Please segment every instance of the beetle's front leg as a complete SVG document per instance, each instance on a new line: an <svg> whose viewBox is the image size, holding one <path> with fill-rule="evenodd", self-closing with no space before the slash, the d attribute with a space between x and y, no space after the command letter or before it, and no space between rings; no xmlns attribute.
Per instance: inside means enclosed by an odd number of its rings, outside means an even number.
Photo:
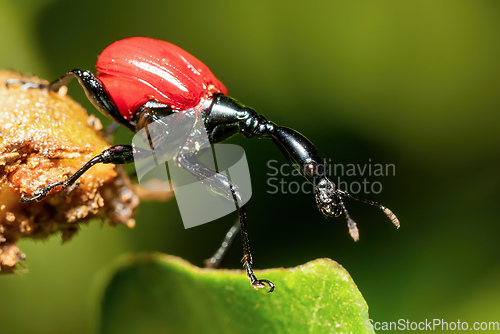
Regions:
<svg viewBox="0 0 500 334"><path fill-rule="evenodd" d="M49 194L51 190L61 185L63 190L75 185L80 177L88 170L95 165L100 163L107 164L111 163L116 164L126 164L134 161L134 151L137 157L137 153L133 147L129 145L116 145L105 150L90 160L76 172L66 180L52 183L40 189L36 190L33 194L33 196L28 198L23 196L20 202L29 202L41 200Z"/></svg>

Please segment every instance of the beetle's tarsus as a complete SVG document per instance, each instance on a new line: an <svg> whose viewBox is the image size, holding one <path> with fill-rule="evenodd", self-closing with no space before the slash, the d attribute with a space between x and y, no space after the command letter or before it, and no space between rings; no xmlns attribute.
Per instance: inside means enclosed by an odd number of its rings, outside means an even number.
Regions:
<svg viewBox="0 0 500 334"><path fill-rule="evenodd" d="M20 200L23 203L27 203L35 201L38 201L45 197L47 194L47 192L42 192L39 190L38 190L33 193L35 195L33 196L28 198L23 195L22 196Z"/></svg>
<svg viewBox="0 0 500 334"><path fill-rule="evenodd" d="M256 289L262 288L266 288L266 284L269 288L268 293L273 292L275 287L275 286L271 281L263 279L261 280L256 277L251 266L251 261L247 259L249 258L244 257L243 261L247 272L247 275L251 282L251 285Z"/></svg>
<svg viewBox="0 0 500 334"><path fill-rule="evenodd" d="M63 181L58 181L60 182L56 182L52 183L45 187L39 189L33 192L33 196L28 198L24 197L24 194L21 198L20 201L24 203L32 202L35 201L39 201L46 197L50 192L53 189L58 186L62 185L64 190L65 187L66 189L65 182Z"/></svg>
<svg viewBox="0 0 500 334"><path fill-rule="evenodd" d="M257 289L262 288L266 288L267 285L269 288L270 289L266 292L270 293L274 291L275 287L275 286L271 281L263 279L263 280L256 279L252 281L251 282L252 286L257 290Z"/></svg>
<svg viewBox="0 0 500 334"><path fill-rule="evenodd" d="M28 203L34 201L38 201L40 199L41 195L30 197L28 198L23 195L22 195L20 199L20 202L24 203Z"/></svg>

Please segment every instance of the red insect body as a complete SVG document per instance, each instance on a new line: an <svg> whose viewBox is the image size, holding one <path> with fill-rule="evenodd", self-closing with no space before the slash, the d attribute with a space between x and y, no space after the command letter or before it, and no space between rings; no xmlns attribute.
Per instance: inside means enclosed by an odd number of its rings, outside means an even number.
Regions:
<svg viewBox="0 0 500 334"><path fill-rule="evenodd" d="M151 100L165 104L176 110L184 110L195 107L204 99L209 99L215 93L227 94L227 89L212 73L206 65L184 50L168 42L142 37L135 37L118 41L107 47L99 57L96 65L98 78L102 81L112 99L125 119L130 121L137 109L145 103Z"/></svg>

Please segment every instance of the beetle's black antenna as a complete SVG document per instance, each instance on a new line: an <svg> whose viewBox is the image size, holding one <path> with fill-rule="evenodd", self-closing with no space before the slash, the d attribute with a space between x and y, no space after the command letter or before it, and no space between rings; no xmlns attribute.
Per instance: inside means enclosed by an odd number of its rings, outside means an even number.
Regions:
<svg viewBox="0 0 500 334"><path fill-rule="evenodd" d="M343 201L341 197L340 200L340 204L343 210L346 217L350 235L355 242L359 240L359 230L358 230L356 222L351 218Z"/></svg>
<svg viewBox="0 0 500 334"><path fill-rule="evenodd" d="M400 227L400 223L399 220L395 214L388 208L375 201L360 198L356 196L354 196L345 191L339 190L338 190L341 194L342 196L346 196L357 201L374 206L375 206L382 210L395 226L398 228ZM344 207L344 211L348 217L347 212ZM344 206L343 204L342 202L342 206Z"/></svg>

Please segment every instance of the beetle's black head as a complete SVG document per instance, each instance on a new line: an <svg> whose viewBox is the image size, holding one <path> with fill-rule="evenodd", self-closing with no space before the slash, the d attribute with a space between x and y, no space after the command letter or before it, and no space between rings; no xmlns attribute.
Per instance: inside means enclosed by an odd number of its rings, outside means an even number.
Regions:
<svg viewBox="0 0 500 334"><path fill-rule="evenodd" d="M349 232L354 241L359 241L359 232L356 223L349 215L343 201L343 197L350 197L349 193L337 189L334 183L324 176L317 182L315 188L316 196L316 202L319 209L326 218L331 217L337 217L344 213L346 217L349 230Z"/></svg>
<svg viewBox="0 0 500 334"><path fill-rule="evenodd" d="M323 214L326 218L331 217L337 217L341 215L343 211L342 205L342 199L334 183L326 178L322 178L315 186L315 196L317 205L319 209Z"/></svg>

